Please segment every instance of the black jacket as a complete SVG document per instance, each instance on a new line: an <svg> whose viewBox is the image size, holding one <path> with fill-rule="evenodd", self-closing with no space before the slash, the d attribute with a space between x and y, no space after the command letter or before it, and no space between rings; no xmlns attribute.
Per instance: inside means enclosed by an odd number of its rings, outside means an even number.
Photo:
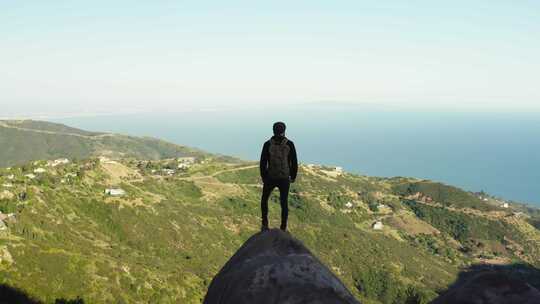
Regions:
<svg viewBox="0 0 540 304"><path fill-rule="evenodd" d="M296 151L294 144L291 140L287 140L287 144L290 148L289 154L288 156L290 172L290 176L292 180L296 180L298 169L298 163ZM260 174L262 179L265 180L268 175L268 171L269 153L270 139L264 143L261 154L260 161ZM273 136L272 139L276 139L279 141L283 140L283 136Z"/></svg>

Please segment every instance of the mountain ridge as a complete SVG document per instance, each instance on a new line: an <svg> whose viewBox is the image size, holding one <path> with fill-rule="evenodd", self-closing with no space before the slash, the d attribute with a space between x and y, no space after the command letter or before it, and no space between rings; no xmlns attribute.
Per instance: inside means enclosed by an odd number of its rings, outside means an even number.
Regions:
<svg viewBox="0 0 540 304"><path fill-rule="evenodd" d="M133 157L145 159L156 159L189 156L200 157L210 154L201 150L174 144L158 139L150 137L138 137L113 133L91 132L69 127L61 124L31 120L0 120L0 144L3 148L0 152L0 166L7 166L25 163L34 160L58 158L62 157L75 158L87 158L102 155L107 155L113 157Z"/></svg>

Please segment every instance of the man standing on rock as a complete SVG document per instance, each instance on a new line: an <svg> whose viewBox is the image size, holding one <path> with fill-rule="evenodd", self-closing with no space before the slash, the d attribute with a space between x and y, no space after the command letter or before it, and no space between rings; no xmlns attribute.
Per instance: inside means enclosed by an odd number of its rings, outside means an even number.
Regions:
<svg viewBox="0 0 540 304"><path fill-rule="evenodd" d="M263 181L263 188L261 200L262 224L261 231L268 230L268 200L274 188L277 187L280 192L281 216L281 229L286 231L287 227L288 209L288 195L290 183L294 183L297 175L298 167L297 157L294 143L285 137L286 124L282 122L276 122L273 126L273 131L274 135L271 139L264 143L260 159L260 174Z"/></svg>

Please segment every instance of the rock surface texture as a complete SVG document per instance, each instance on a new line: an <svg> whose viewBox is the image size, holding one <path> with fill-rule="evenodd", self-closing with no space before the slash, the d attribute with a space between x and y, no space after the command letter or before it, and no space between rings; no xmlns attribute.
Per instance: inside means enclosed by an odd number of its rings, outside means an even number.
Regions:
<svg viewBox="0 0 540 304"><path fill-rule="evenodd" d="M255 234L239 249L214 278L211 283L204 301L205 304L308 304L337 304L358 303L340 280L314 256L309 251L303 244L288 233L275 229Z"/></svg>
<svg viewBox="0 0 540 304"><path fill-rule="evenodd" d="M540 292L536 289L524 281L512 279L502 273L493 271L488 271L476 274L471 278L451 288L441 296L431 303L434 304L540 304Z"/></svg>

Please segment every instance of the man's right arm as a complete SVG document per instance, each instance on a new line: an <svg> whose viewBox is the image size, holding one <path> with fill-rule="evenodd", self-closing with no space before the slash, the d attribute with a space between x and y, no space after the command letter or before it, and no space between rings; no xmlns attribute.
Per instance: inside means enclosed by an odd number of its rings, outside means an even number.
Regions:
<svg viewBox="0 0 540 304"><path fill-rule="evenodd" d="M268 142L265 142L262 149L260 159L260 175L263 181L265 180L268 174L268 167L269 151Z"/></svg>

